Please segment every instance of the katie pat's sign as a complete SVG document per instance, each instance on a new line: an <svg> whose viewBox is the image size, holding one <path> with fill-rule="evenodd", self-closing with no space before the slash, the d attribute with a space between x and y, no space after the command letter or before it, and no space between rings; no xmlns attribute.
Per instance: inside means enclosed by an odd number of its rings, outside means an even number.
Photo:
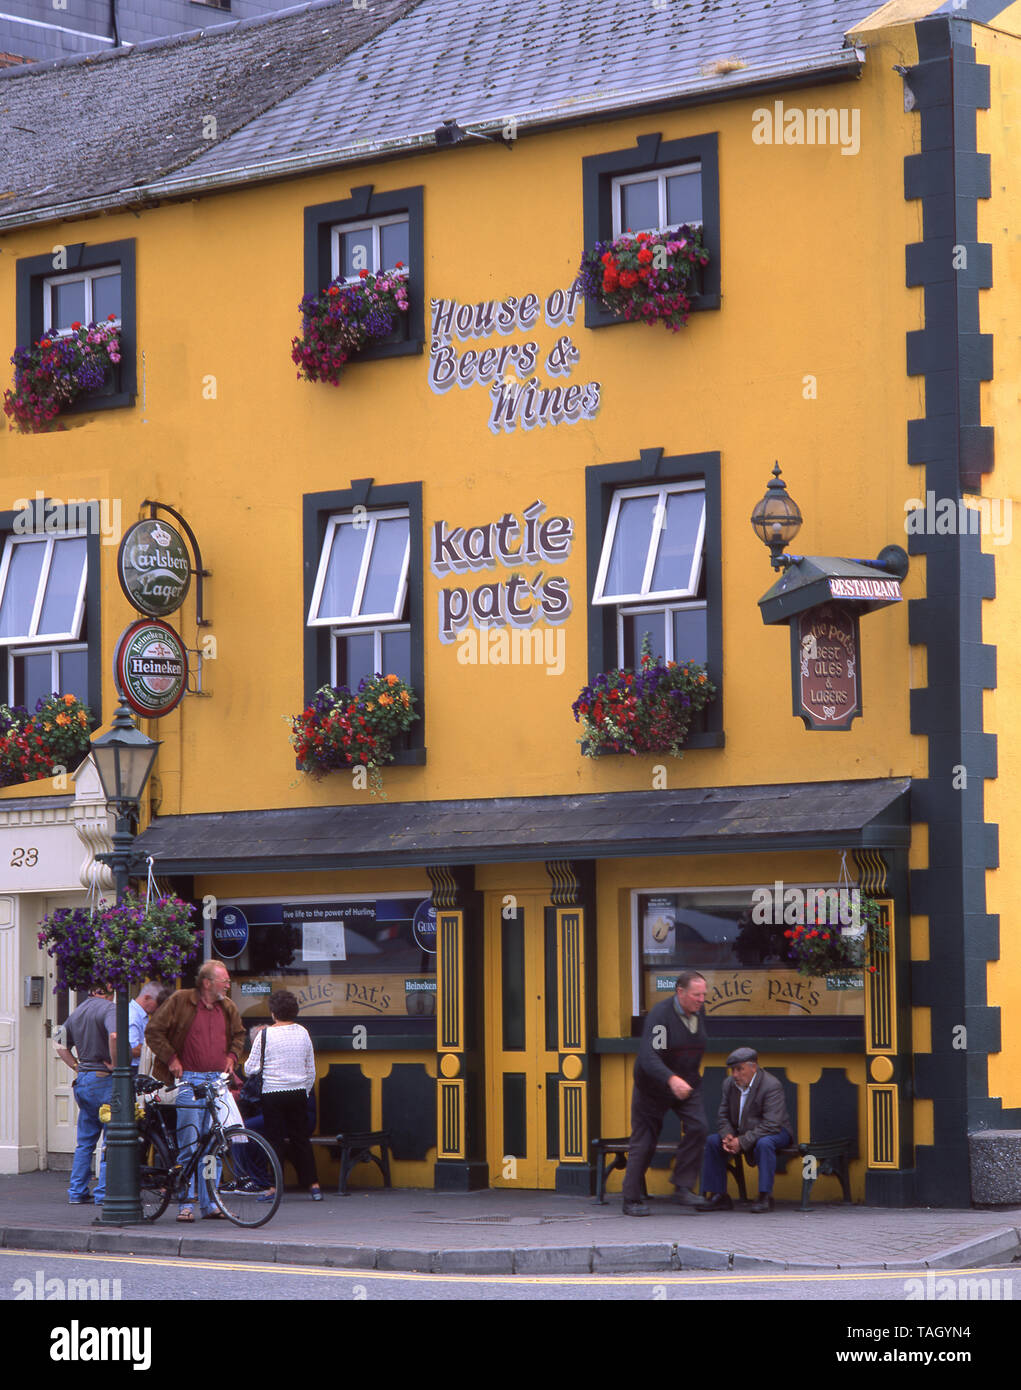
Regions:
<svg viewBox="0 0 1021 1390"><path fill-rule="evenodd" d="M179 635L166 624L154 619L145 619L132 624L122 635L117 644L114 659L115 682L131 708L142 717L161 717L175 708L185 692L188 672L187 651Z"/></svg>
<svg viewBox="0 0 1021 1390"><path fill-rule="evenodd" d="M136 523L124 534L118 554L118 572L122 589L132 606L151 617L163 618L177 610L183 603L189 587L191 570L189 554L183 538L174 528L157 519L148 519Z"/></svg>
<svg viewBox="0 0 1021 1390"><path fill-rule="evenodd" d="M439 638L444 645L455 641L459 632L470 624L480 629L509 624L518 629L528 628L540 620L552 625L562 623L571 613L571 599L567 578L557 575L547 576L543 568L531 579L516 571L525 566L562 564L570 553L573 536L573 521L563 516L542 518L547 506L537 499L518 516L508 513L481 526L451 526L444 519L433 524L431 542L431 570L439 577L496 569L498 565L514 571L509 578L480 585L472 591L460 584L439 590Z"/></svg>
<svg viewBox="0 0 1021 1390"><path fill-rule="evenodd" d="M553 384L546 379L570 377L581 357L569 334L560 333L552 347L543 352L536 338L526 337L500 345L492 343L493 336L528 335L541 325L554 331L573 324L581 292L576 282L568 290L556 289L543 299L534 293L471 305L448 299L431 299L432 325L428 374L430 387L436 394L445 394L456 386L463 390L482 386L490 399L489 429L496 434L592 419L600 408L601 388L600 382ZM450 341L453 336L460 343L476 339L489 346L462 349Z"/></svg>
<svg viewBox="0 0 1021 1390"><path fill-rule="evenodd" d="M805 611L792 621L794 711L810 729L848 730L855 717L861 714L859 627L857 616L835 604L826 604Z"/></svg>
<svg viewBox="0 0 1021 1390"><path fill-rule="evenodd" d="M863 1013L863 978L860 972L820 978L802 976L794 970L783 968L766 968L746 971L702 971L707 983L705 1010L707 1018L745 1015L799 1017L857 1014ZM676 973L647 971L647 998L650 1004L674 993Z"/></svg>

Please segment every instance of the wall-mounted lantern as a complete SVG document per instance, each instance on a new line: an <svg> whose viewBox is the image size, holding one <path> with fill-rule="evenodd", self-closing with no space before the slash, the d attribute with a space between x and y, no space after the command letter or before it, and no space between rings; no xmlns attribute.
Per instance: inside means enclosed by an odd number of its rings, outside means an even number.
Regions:
<svg viewBox="0 0 1021 1390"><path fill-rule="evenodd" d="M788 493L777 461L765 495L756 505L752 512L751 523L756 533L771 552L771 562L774 569L784 569L792 563L791 559L782 553L799 532L803 519L797 504Z"/></svg>
<svg viewBox="0 0 1021 1390"><path fill-rule="evenodd" d="M789 623L791 636L793 711L812 730L846 731L862 712L860 616L903 600L900 583L908 571L908 555L899 545L886 546L875 560L825 556L790 556L783 553L803 525L801 512L787 491L777 462L765 495L752 512L751 523L756 534L770 550L772 566L781 576L758 602L765 625Z"/></svg>

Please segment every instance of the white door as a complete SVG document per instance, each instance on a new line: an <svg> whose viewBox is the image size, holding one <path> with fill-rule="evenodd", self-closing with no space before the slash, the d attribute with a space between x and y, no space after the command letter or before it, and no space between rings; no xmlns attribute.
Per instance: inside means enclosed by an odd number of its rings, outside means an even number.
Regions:
<svg viewBox="0 0 1021 1390"><path fill-rule="evenodd" d="M44 1152L54 1154L71 1154L75 1150L77 1109L72 1092L73 1072L56 1054L57 1041L63 1041L62 1026L69 1014L87 994L54 993L57 965L51 957L45 955L46 971L45 997L46 1003L46 1060L47 1122ZM58 906L67 906L66 899L51 899L46 902L44 911L48 913Z"/></svg>

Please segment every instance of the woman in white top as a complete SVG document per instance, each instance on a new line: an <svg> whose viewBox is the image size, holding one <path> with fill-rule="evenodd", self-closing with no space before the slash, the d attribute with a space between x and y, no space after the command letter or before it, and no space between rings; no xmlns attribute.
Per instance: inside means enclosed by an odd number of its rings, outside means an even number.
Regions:
<svg viewBox="0 0 1021 1390"><path fill-rule="evenodd" d="M262 1105L266 1137L272 1145L283 1168L284 1142L290 1140L290 1155L302 1188L309 1191L313 1201L324 1199L316 1175L315 1159L309 1139L308 1096L315 1081L315 1063L312 1041L306 1029L295 1022L299 1006L293 992L282 990L271 995L269 1002L272 1024L259 1030L245 1064L246 1075L263 1074Z"/></svg>

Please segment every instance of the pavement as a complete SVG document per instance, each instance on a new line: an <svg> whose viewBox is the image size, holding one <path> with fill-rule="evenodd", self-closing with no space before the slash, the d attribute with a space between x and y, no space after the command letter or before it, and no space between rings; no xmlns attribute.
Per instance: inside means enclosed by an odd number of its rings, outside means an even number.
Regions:
<svg viewBox="0 0 1021 1390"><path fill-rule="evenodd" d="M895 1270L960 1269L1021 1259L1021 1207L989 1209L881 1209L817 1200L806 1213L794 1203L777 1203L775 1212L687 1212L662 1198L651 1198L651 1217L624 1217L619 1194L601 1206L591 1198L502 1189L446 1194L426 1189L356 1189L343 1197L324 1188L325 1201L314 1204L304 1192L287 1191L275 1216L259 1230L240 1229L222 1220L178 1224L173 1204L157 1223L119 1227L97 1224L95 1207L67 1204L67 1173L52 1171L0 1177L0 1247L87 1253L116 1253L347 1268L468 1274L617 1273L685 1270Z"/></svg>

